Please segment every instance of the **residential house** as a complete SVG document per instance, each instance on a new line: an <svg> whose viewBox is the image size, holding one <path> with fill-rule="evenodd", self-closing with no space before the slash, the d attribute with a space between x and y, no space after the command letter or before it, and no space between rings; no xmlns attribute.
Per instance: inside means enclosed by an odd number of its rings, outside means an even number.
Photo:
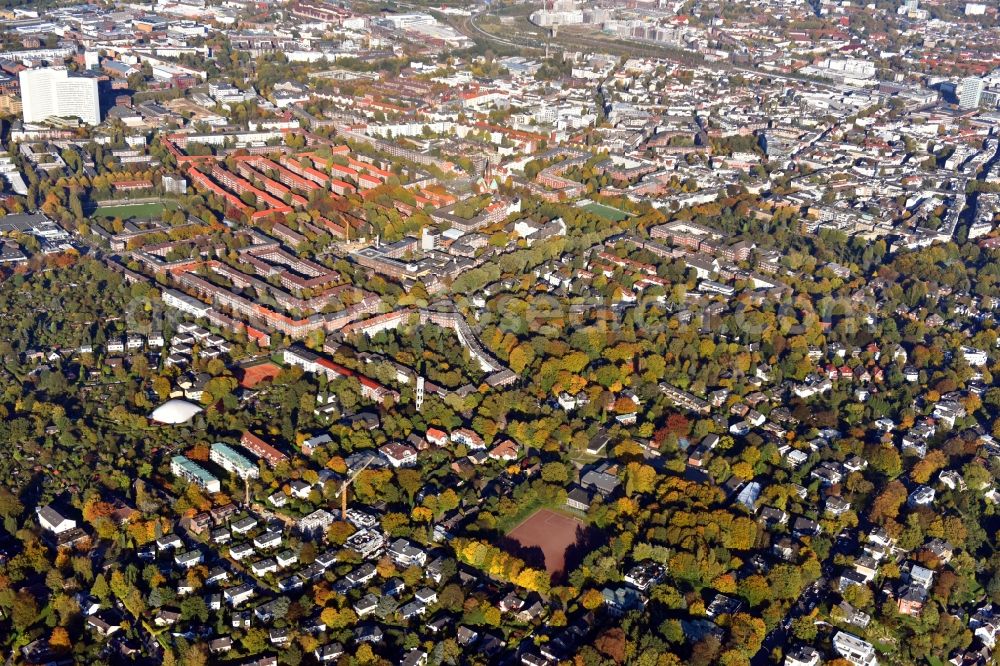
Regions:
<svg viewBox="0 0 1000 666"><path fill-rule="evenodd" d="M428 657L427 653L421 650L415 648L408 652L400 663L400 666L425 666L428 662Z"/></svg>
<svg viewBox="0 0 1000 666"><path fill-rule="evenodd" d="M843 601L835 608L845 622L863 629L867 627L870 623L871 619L870 615L862 611L855 608L846 601Z"/></svg>
<svg viewBox="0 0 1000 666"><path fill-rule="evenodd" d="M998 633L1000 635L1000 613L996 612L992 604L986 604L975 612L969 620L969 628L973 631L975 636L981 640L983 644L992 650L996 645Z"/></svg>
<svg viewBox="0 0 1000 666"><path fill-rule="evenodd" d="M586 490L599 492L603 497L608 498L616 492L621 482L617 475L617 468L606 462L596 468L588 470L582 477L579 484Z"/></svg>
<svg viewBox="0 0 1000 666"><path fill-rule="evenodd" d="M815 649L808 646L799 646L786 652L783 664L783 666L818 666L821 662L819 652Z"/></svg>
<svg viewBox="0 0 1000 666"><path fill-rule="evenodd" d="M864 575L852 570L844 570L841 574L838 580L838 591L842 593L853 585L866 586L866 580Z"/></svg>
<svg viewBox="0 0 1000 666"><path fill-rule="evenodd" d="M180 552L175 555L175 564L182 569L189 569L203 562L204 558L203 554L198 550L192 550L190 551Z"/></svg>
<svg viewBox="0 0 1000 666"><path fill-rule="evenodd" d="M938 480L942 485L951 490L966 490L966 484L960 472L953 469L947 469L940 472L938 476Z"/></svg>
<svg viewBox="0 0 1000 666"><path fill-rule="evenodd" d="M96 632L101 636L106 638L110 636L121 629L121 624L116 620L112 621L108 619L102 614L92 614L87 616L87 626Z"/></svg>
<svg viewBox="0 0 1000 666"><path fill-rule="evenodd" d="M77 527L76 521L63 515L51 505L46 505L36 509L36 513L40 526L45 530L55 535L59 535L69 532Z"/></svg>
<svg viewBox="0 0 1000 666"><path fill-rule="evenodd" d="M828 515L836 517L842 515L851 509L851 504L846 500L838 496L830 496L826 498L824 506L825 511Z"/></svg>
<svg viewBox="0 0 1000 666"><path fill-rule="evenodd" d="M619 616L633 610L642 610L645 606L645 600L641 594L635 589L631 587L618 586L616 587L605 587L602 591L606 607L612 615Z"/></svg>
<svg viewBox="0 0 1000 666"><path fill-rule="evenodd" d="M425 551L415 546L405 539L400 538L390 544L388 548L388 554L396 564L404 568L413 565L423 566L426 562L427 555Z"/></svg>
<svg viewBox="0 0 1000 666"><path fill-rule="evenodd" d="M278 531L274 531L268 530L253 538L253 544L256 549L261 550L266 550L278 547L282 542L282 533Z"/></svg>
<svg viewBox="0 0 1000 666"><path fill-rule="evenodd" d="M802 516L795 518L792 524L792 532L797 536L815 536L821 533L822 527L815 521Z"/></svg>
<svg viewBox="0 0 1000 666"><path fill-rule="evenodd" d="M386 459L393 468L411 467L417 464L417 451L412 447L396 442L390 442L379 448L379 451Z"/></svg>
<svg viewBox="0 0 1000 666"><path fill-rule="evenodd" d="M919 615L923 608L927 597L927 591L915 586L909 585L903 587L898 595L897 602L897 609L900 614L915 617Z"/></svg>
<svg viewBox="0 0 1000 666"><path fill-rule="evenodd" d="M912 508L925 507L933 505L936 494L933 488L925 485L920 485L907 497L907 504Z"/></svg>
<svg viewBox="0 0 1000 666"><path fill-rule="evenodd" d="M473 431L467 428L460 428L453 431L450 435L452 442L463 445L472 450L485 449L486 445L482 438Z"/></svg>
<svg viewBox="0 0 1000 666"><path fill-rule="evenodd" d="M441 447L446 445L448 441L448 434L441 430L436 428L428 428L425 434L426 441L436 446Z"/></svg>
<svg viewBox="0 0 1000 666"><path fill-rule="evenodd" d="M853 635L839 630L833 637L832 645L836 653L856 666L874 666L878 664L876 651L873 645Z"/></svg>
<svg viewBox="0 0 1000 666"><path fill-rule="evenodd" d="M626 574L622 580L631 585L641 592L647 592L662 580L666 573L665 567L658 563L651 561L644 561L633 566Z"/></svg>
<svg viewBox="0 0 1000 666"><path fill-rule="evenodd" d="M312 485L300 479L294 479L288 483L292 495L298 499L303 500L308 500L309 497L312 490Z"/></svg>
<svg viewBox="0 0 1000 666"><path fill-rule="evenodd" d="M224 590L223 595L226 603L233 607L239 606L242 603L251 599L255 595L255 591L253 585L249 583L245 583Z"/></svg>
<svg viewBox="0 0 1000 666"><path fill-rule="evenodd" d="M416 600L414 600L400 607L398 612L403 620L410 620L416 617L421 617L426 613L427 609L426 605Z"/></svg>
<svg viewBox="0 0 1000 666"><path fill-rule="evenodd" d="M510 439L506 439L489 451L489 458L498 461L511 462L517 460L520 454L519 446Z"/></svg>
<svg viewBox="0 0 1000 666"><path fill-rule="evenodd" d="M743 602L739 600L720 593L716 593L706 610L706 614L711 620L723 615L733 615L738 612L743 608Z"/></svg>
<svg viewBox="0 0 1000 666"><path fill-rule="evenodd" d="M593 498L592 494L579 486L575 486L567 493L566 504L567 507L583 512L587 512L590 508Z"/></svg>
<svg viewBox="0 0 1000 666"><path fill-rule="evenodd" d="M232 649L232 638L228 636L225 636L214 639L209 642L209 650L211 654L216 655L227 653Z"/></svg>
<svg viewBox="0 0 1000 666"><path fill-rule="evenodd" d="M166 608L160 608L155 613L154 624L159 627L165 627L173 625L181 619L181 613L175 610Z"/></svg>
<svg viewBox="0 0 1000 666"><path fill-rule="evenodd" d="M272 558L265 558L251 563L250 568L253 574L258 577L261 577L267 574L276 572L278 569L278 563Z"/></svg>
<svg viewBox="0 0 1000 666"><path fill-rule="evenodd" d="M789 516L785 511L774 507L766 506L762 506L759 510L758 515L759 519L769 528L787 524Z"/></svg>
<svg viewBox="0 0 1000 666"><path fill-rule="evenodd" d="M320 664L332 663L340 659L344 652L343 646L339 643L332 643L316 648L313 652L315 658Z"/></svg>
<svg viewBox="0 0 1000 666"><path fill-rule="evenodd" d="M948 564L951 560L954 554L954 547L948 542L938 538L934 538L927 542L922 548L931 553L937 561L943 564Z"/></svg>
<svg viewBox="0 0 1000 666"><path fill-rule="evenodd" d="M438 598L437 592L427 587L422 587L415 592L415 599L420 602L428 606L429 606L437 602Z"/></svg>

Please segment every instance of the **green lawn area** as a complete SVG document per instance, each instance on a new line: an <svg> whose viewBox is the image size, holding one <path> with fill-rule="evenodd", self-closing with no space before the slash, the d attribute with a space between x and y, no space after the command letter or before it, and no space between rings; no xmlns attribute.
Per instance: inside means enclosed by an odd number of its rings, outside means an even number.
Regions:
<svg viewBox="0 0 1000 666"><path fill-rule="evenodd" d="M628 218L629 214L618 209L595 202L591 202L582 206L583 209L608 221L613 222L617 222Z"/></svg>
<svg viewBox="0 0 1000 666"><path fill-rule="evenodd" d="M168 207L167 204L160 202L152 203L127 204L110 206L106 204L99 207L92 213L92 217L111 218L117 217L122 219L139 218L151 218L160 216ZM173 209L173 204L169 208Z"/></svg>

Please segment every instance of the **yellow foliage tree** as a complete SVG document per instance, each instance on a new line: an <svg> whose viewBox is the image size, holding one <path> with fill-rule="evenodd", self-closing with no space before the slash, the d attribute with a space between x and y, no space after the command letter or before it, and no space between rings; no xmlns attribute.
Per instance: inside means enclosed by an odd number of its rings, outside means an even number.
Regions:
<svg viewBox="0 0 1000 666"><path fill-rule="evenodd" d="M583 593L580 598L580 602L583 607L588 610L594 610L603 604L604 598L602 594L594 588L590 588Z"/></svg>
<svg viewBox="0 0 1000 666"><path fill-rule="evenodd" d="M68 650L72 647L69 635L65 627L57 626L53 630L49 640L49 646L53 649L59 651L64 651Z"/></svg>

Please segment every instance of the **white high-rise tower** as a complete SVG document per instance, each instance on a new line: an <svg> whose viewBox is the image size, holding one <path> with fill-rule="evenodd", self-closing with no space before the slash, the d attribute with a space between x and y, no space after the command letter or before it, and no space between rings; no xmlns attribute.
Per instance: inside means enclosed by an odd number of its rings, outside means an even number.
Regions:
<svg viewBox="0 0 1000 666"><path fill-rule="evenodd" d="M425 380L423 376L418 376L416 381L415 400L415 405L417 412L421 411L424 398L425 388Z"/></svg>
<svg viewBox="0 0 1000 666"><path fill-rule="evenodd" d="M966 77L961 80L956 88L956 94L960 109L974 109L979 106L984 86L984 80L978 77Z"/></svg>
<svg viewBox="0 0 1000 666"><path fill-rule="evenodd" d="M100 106L97 79L89 77L70 76L68 71L63 67L25 69L19 74L24 122L41 122L53 117L63 118L77 117L87 124L96 125L100 123Z"/></svg>

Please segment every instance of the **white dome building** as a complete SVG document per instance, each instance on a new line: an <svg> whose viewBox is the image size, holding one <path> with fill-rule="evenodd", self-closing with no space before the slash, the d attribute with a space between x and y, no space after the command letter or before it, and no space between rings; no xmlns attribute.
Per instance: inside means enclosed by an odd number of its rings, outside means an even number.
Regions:
<svg viewBox="0 0 1000 666"><path fill-rule="evenodd" d="M187 401L178 399L171 399L156 408L150 415L150 419L159 423L166 424L180 424L188 422L197 414L204 410L200 407Z"/></svg>

